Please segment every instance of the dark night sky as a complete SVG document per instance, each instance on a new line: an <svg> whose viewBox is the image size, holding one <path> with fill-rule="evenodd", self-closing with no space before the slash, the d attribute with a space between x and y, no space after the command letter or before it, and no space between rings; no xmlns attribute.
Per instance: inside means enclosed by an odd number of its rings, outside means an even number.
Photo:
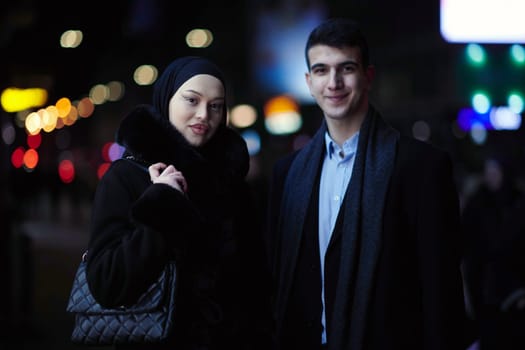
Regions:
<svg viewBox="0 0 525 350"><path fill-rule="evenodd" d="M0 88L13 82L19 82L29 75L48 74L53 77L57 93L80 93L82 88L89 86L96 77L102 79L107 72L113 73L128 62L137 62L141 59L154 61L163 64L177 55L193 52L184 45L184 36L193 27L207 27L215 33L215 43L204 51L223 65L237 85L246 84L249 61L249 52L253 38L253 24L259 10L272 8L278 11L288 11L290 17L300 15L299 9L316 1L231 1L226 4L215 1L200 1L197 6L183 9L179 2L158 0L108 1L77 1L66 6L60 1L47 1L26 0L2 2L1 8L0 47L3 53L4 66ZM379 48L386 48L390 52L406 50L405 46L415 42L417 36L439 42L438 24L438 1L375 1L334 1L317 2L325 6L327 15L346 15L354 17L362 21L373 45ZM75 50L58 48L58 38L65 29L79 29L84 31L84 43Z"/></svg>

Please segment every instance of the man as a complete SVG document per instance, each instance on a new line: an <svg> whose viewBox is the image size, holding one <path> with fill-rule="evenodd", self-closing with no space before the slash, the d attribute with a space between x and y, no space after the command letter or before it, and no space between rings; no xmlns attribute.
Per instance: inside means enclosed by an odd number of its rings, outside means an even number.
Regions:
<svg viewBox="0 0 525 350"><path fill-rule="evenodd" d="M369 62L367 41L354 21L343 19L331 19L321 24L310 33L305 50L307 66L306 81L311 93L324 115L323 123L310 142L302 149L279 160L275 165L270 187L268 227L269 252L275 284L274 310L278 348L284 350L340 350L439 349L445 350L466 349L463 339L463 324L465 313L460 265L461 253L459 197L454 183L451 160L446 153L428 144L402 135L385 123L370 101L368 95L374 76L374 68Z"/></svg>

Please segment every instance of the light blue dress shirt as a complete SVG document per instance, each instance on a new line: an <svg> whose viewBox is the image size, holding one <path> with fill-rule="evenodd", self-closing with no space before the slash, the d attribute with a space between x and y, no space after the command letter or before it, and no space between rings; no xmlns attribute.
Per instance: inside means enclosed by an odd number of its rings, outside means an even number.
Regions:
<svg viewBox="0 0 525 350"><path fill-rule="evenodd" d="M319 237L320 259L322 282L322 302L323 306L322 317L323 332L322 333L322 342L324 345L327 341L326 328L326 320L324 296L324 275L325 255L345 193L351 177L358 142L359 132L348 139L343 143L342 148L325 132L325 140L326 152L322 167L319 191Z"/></svg>

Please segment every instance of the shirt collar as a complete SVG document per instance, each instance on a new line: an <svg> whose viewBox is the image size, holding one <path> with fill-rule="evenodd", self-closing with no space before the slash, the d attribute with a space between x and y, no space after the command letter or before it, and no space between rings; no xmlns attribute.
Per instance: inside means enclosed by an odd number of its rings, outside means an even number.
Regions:
<svg viewBox="0 0 525 350"><path fill-rule="evenodd" d="M346 158L355 153L357 149L358 142L359 136L359 131L346 140L343 144L342 148L333 140L327 130L325 133L325 141L326 153L330 159L334 154L338 154L342 150Z"/></svg>

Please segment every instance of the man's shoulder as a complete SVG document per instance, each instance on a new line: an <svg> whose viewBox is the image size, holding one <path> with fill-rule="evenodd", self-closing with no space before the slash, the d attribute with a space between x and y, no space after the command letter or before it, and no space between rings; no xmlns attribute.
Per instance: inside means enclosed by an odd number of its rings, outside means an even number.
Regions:
<svg viewBox="0 0 525 350"><path fill-rule="evenodd" d="M399 150L400 154L409 154L413 156L436 157L448 156L448 151L447 151L439 146L431 143L427 141L420 140L406 135L401 135L399 139Z"/></svg>

